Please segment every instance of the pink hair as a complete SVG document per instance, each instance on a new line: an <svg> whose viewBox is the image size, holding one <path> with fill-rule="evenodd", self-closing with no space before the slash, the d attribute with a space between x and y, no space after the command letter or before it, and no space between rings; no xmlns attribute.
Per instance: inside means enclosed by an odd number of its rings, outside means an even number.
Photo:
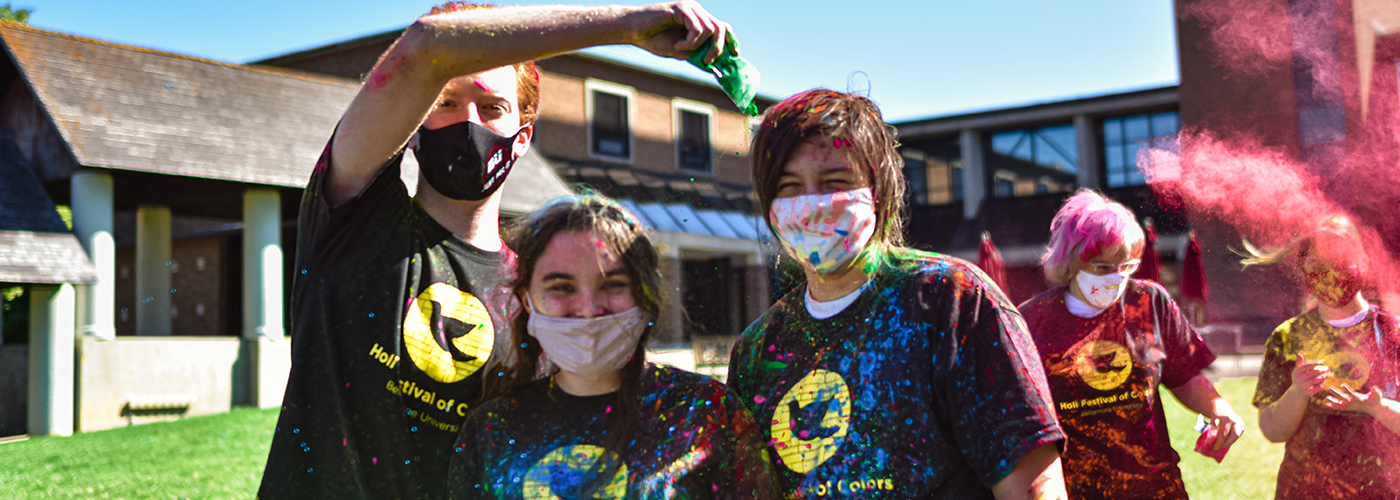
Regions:
<svg viewBox="0 0 1400 500"><path fill-rule="evenodd" d="M1082 262L1087 262L1107 249L1120 243L1127 243L1131 255L1140 255L1145 241L1145 236L1131 211L1121 204L1105 197L1096 191L1084 187L1068 198L1055 216L1051 224L1051 236L1047 252L1040 260L1048 280L1065 286L1073 276L1072 256Z"/></svg>

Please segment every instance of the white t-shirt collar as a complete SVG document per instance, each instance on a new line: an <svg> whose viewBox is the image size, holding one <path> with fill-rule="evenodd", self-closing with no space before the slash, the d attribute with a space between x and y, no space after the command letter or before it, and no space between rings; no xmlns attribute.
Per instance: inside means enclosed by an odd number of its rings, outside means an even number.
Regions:
<svg viewBox="0 0 1400 500"><path fill-rule="evenodd" d="M826 319L835 316L852 304L869 285L871 281L868 280L854 291L843 296L830 301L818 301L813 298L810 293L810 287L804 294L806 309L813 318L818 319Z"/></svg>

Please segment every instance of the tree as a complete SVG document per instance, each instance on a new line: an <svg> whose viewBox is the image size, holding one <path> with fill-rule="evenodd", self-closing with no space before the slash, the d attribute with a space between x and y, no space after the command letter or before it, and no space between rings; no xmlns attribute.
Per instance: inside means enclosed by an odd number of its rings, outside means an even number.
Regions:
<svg viewBox="0 0 1400 500"><path fill-rule="evenodd" d="M27 24L29 17L33 13L33 8L12 8L11 3L6 3L0 6L0 20L18 22Z"/></svg>

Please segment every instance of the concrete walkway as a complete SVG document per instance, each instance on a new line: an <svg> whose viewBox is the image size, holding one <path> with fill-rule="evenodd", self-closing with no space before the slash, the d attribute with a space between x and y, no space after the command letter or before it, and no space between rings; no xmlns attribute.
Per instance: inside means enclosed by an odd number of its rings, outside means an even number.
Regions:
<svg viewBox="0 0 1400 500"><path fill-rule="evenodd" d="M1221 354L1217 356L1217 360L1205 371L1207 377L1213 380L1217 380L1221 378L1232 377L1257 376L1261 368L1263 353L1242 353L1240 354Z"/></svg>

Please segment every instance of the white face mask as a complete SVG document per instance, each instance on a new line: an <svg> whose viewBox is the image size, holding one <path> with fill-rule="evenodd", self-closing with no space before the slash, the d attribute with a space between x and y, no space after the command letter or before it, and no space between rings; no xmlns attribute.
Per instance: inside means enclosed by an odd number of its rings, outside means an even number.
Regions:
<svg viewBox="0 0 1400 500"><path fill-rule="evenodd" d="M542 313L534 306L532 298L527 293L527 303L531 313L526 325L530 334L538 340L548 359L564 371L594 380L599 380L620 369L630 361L638 340L651 320L648 314L635 306L619 313L591 318L572 318L549 316Z"/></svg>
<svg viewBox="0 0 1400 500"><path fill-rule="evenodd" d="M1128 275L1123 273L1106 274L1101 276L1081 271L1076 276L1076 285L1084 296L1088 304L1098 309L1107 309L1122 297L1126 291L1126 286Z"/></svg>
<svg viewBox="0 0 1400 500"><path fill-rule="evenodd" d="M873 236L876 220L871 189L867 188L830 193L793 196L773 200L769 218L790 255L812 267L817 273L826 274L842 269L861 252Z"/></svg>

